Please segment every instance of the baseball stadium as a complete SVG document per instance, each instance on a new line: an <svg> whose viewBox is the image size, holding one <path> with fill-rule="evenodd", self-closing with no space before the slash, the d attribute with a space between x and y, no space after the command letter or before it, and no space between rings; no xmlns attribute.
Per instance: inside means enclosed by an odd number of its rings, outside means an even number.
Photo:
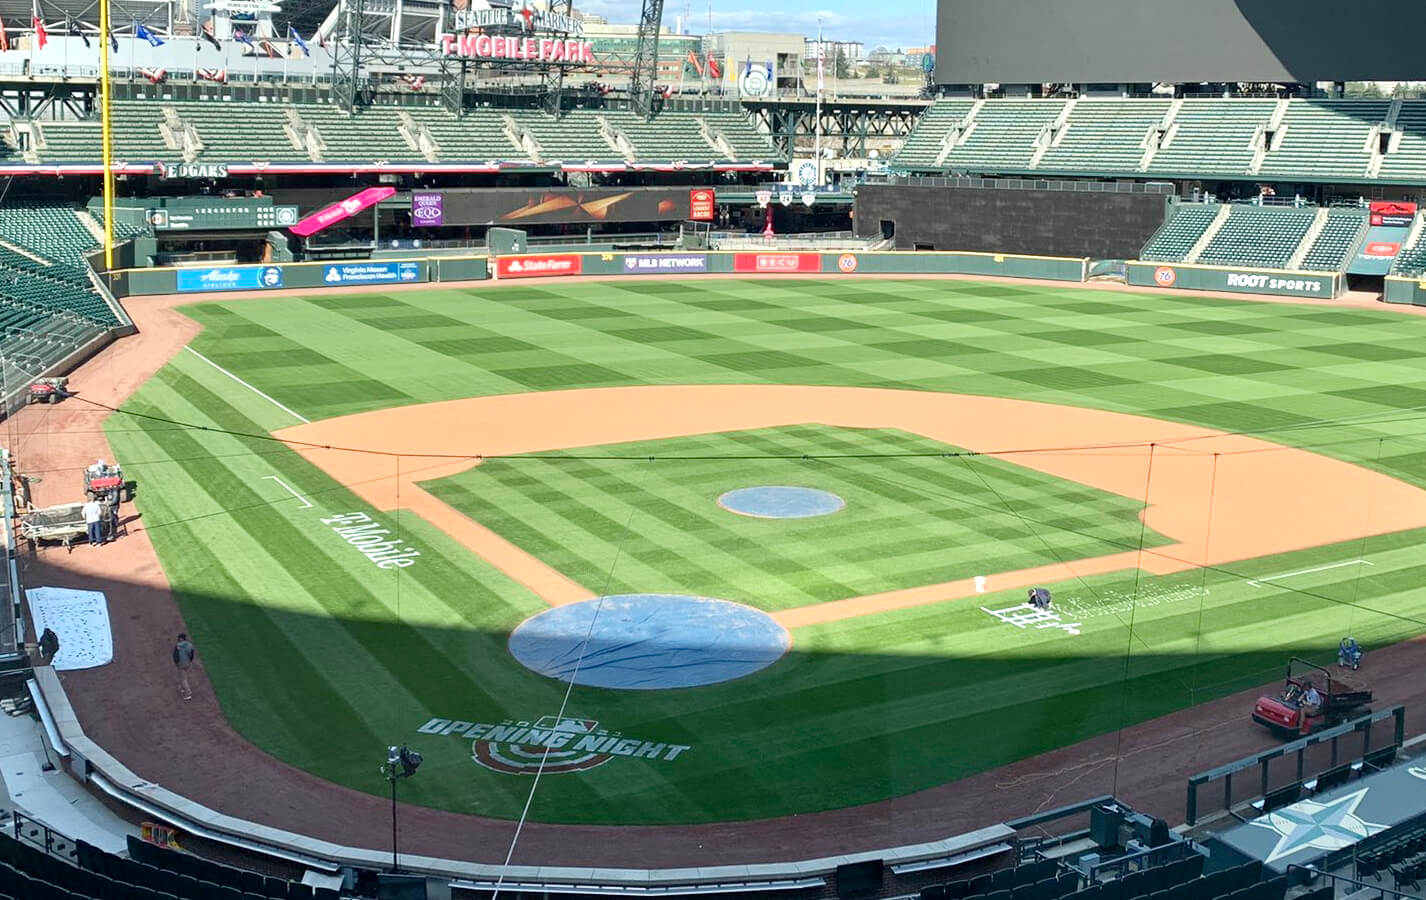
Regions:
<svg viewBox="0 0 1426 900"><path fill-rule="evenodd" d="M338 900L721 896L799 900L1419 900L1426 897L1426 563L1426 101L1414 48L1426 39L1426 10L1398 4L1260 0L938 0L928 47L860 62L819 35L711 31L700 35L657 0L625 26L565 0L212 0L0 0L0 471L5 566L0 566L0 900Z"/></svg>

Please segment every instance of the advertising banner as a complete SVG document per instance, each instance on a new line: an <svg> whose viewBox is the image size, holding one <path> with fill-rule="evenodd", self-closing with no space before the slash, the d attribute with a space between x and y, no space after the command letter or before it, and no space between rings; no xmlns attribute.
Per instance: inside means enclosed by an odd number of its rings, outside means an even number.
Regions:
<svg viewBox="0 0 1426 900"><path fill-rule="evenodd" d="M420 264L413 262L360 262L328 265L324 267L323 282L330 285L391 283L400 282L414 282L420 280Z"/></svg>
<svg viewBox="0 0 1426 900"><path fill-rule="evenodd" d="M370 187L343 200L323 208L304 218L291 228L292 233L302 237L307 237L317 233L395 194L396 188L388 186Z"/></svg>
<svg viewBox="0 0 1426 900"><path fill-rule="evenodd" d="M496 277L509 278L563 276L582 274L582 257L575 254L550 254L552 255L501 257L496 260Z"/></svg>
<svg viewBox="0 0 1426 900"><path fill-rule="evenodd" d="M1417 212L1417 204L1413 202L1385 201L1371 201L1369 208L1371 226L1404 227L1409 227Z"/></svg>
<svg viewBox="0 0 1426 900"><path fill-rule="evenodd" d="M447 225L491 225L521 228L536 224L596 224L610 222L682 221L690 218L690 190L686 188L548 188L494 188L490 189L449 189L442 192L442 224Z"/></svg>
<svg viewBox="0 0 1426 900"><path fill-rule="evenodd" d="M1370 226L1367 231L1364 242L1350 262L1347 270L1349 274L1378 276L1388 274L1409 232L1407 228L1398 226ZM1374 219L1377 213L1372 213Z"/></svg>
<svg viewBox="0 0 1426 900"><path fill-rule="evenodd" d="M283 273L281 268L276 266L250 266L246 267L182 268L175 270L177 292L206 292L281 288L283 284Z"/></svg>
<svg viewBox="0 0 1426 900"><path fill-rule="evenodd" d="M1330 299L1336 294L1337 280L1334 276L1282 272L1271 270L1247 271L1216 267L1201 267L1184 264L1166 265L1155 265L1136 262L1128 265L1128 283L1132 285L1194 290L1226 291L1237 293L1255 293Z"/></svg>
<svg viewBox="0 0 1426 900"><path fill-rule="evenodd" d="M692 189L689 193L689 219L696 221L713 221L715 214L715 191L711 189Z"/></svg>
<svg viewBox="0 0 1426 900"><path fill-rule="evenodd" d="M444 224L444 197L442 193L420 192L413 192L411 196L411 219L413 227L437 227Z"/></svg>
<svg viewBox="0 0 1426 900"><path fill-rule="evenodd" d="M819 253L736 253L734 257L734 272L774 273L797 272L819 272L821 267Z"/></svg>
<svg viewBox="0 0 1426 900"><path fill-rule="evenodd" d="M707 257L703 254L630 254L623 257L623 271L630 274L683 272L703 273L707 271Z"/></svg>

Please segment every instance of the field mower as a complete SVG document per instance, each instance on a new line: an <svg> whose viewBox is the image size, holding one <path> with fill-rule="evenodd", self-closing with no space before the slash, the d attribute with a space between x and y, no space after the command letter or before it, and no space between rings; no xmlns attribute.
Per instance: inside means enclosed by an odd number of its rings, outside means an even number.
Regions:
<svg viewBox="0 0 1426 900"><path fill-rule="evenodd" d="M30 385L27 398L27 404L44 403L55 404L68 395L67 384L67 377L48 377L38 378Z"/></svg>
<svg viewBox="0 0 1426 900"><path fill-rule="evenodd" d="M1348 670L1334 671L1293 656L1289 663L1284 688L1276 697L1258 697L1253 712L1253 720L1287 736L1303 736L1340 723L1355 713L1365 713L1372 698L1371 690Z"/></svg>

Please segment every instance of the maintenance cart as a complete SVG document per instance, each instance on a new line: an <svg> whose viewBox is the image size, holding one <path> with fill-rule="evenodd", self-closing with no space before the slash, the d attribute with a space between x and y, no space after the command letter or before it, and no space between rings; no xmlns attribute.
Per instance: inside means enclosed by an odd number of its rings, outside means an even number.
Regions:
<svg viewBox="0 0 1426 900"><path fill-rule="evenodd" d="M1289 663L1284 688L1277 696L1257 698L1253 713L1253 720L1282 734L1295 737L1304 736L1339 723L1356 714L1365 714L1372 699L1372 691L1351 671L1340 668L1333 670L1293 656ZM1312 690L1317 694L1318 703L1310 703Z"/></svg>
<svg viewBox="0 0 1426 900"><path fill-rule="evenodd" d="M63 504L35 509L20 518L21 534L35 544L42 542L61 542L67 550L72 550L73 543L78 540L87 540L87 528L83 514L84 503Z"/></svg>
<svg viewBox="0 0 1426 900"><path fill-rule="evenodd" d="M117 503L124 500L132 500L132 491L124 480L121 467L116 464L103 466L102 470L95 466L84 469L84 482L85 496L90 499L95 499Z"/></svg>
<svg viewBox="0 0 1426 900"><path fill-rule="evenodd" d="M36 379L29 387L26 404L43 403L55 404L68 395L67 383L69 379L65 376L57 377L44 377Z"/></svg>

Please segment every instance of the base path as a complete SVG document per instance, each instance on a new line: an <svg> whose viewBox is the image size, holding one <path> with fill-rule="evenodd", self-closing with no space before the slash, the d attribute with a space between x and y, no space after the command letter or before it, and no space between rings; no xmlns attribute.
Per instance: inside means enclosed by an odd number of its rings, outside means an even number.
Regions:
<svg viewBox="0 0 1426 900"><path fill-rule="evenodd" d="M277 432L304 456L382 511L402 507L420 514L554 606L577 602L594 595L533 556L442 503L417 484L468 469L484 458L811 423L849 428L899 429L1143 502L1147 526L1175 541L1170 546L1058 562L1013 572L987 573L981 586L972 578L785 610L773 616L783 627L797 627L971 596L980 588L992 592L1136 568L1162 575L1426 526L1426 490L1336 459L1250 437L1134 415L1004 398L884 389L765 385L651 386L558 391L474 398L366 412L287 428ZM413 458L407 465L386 455L330 447L363 448ZM418 455L447 453L454 458L444 465Z"/></svg>

